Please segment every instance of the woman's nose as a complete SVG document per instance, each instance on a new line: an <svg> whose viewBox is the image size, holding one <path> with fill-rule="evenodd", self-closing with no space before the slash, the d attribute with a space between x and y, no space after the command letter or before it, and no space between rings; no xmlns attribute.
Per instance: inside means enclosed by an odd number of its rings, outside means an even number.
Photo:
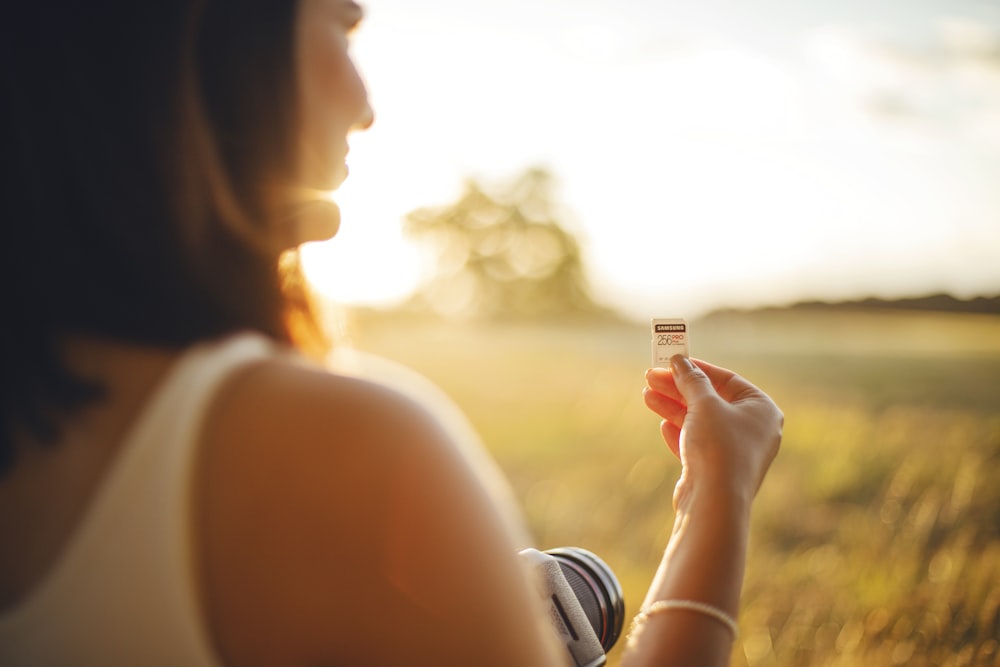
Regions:
<svg viewBox="0 0 1000 667"><path fill-rule="evenodd" d="M363 111L353 125L352 129L358 131L363 131L369 129L372 125L374 121L374 112L369 102L366 99Z"/></svg>

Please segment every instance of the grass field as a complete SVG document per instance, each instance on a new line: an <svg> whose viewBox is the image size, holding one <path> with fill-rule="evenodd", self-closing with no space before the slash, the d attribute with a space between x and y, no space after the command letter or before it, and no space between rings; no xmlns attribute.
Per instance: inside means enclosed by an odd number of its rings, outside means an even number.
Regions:
<svg viewBox="0 0 1000 667"><path fill-rule="evenodd" d="M738 644L732 664L754 667L909 665L919 666L1000 665L1000 347L1000 316L895 312L844 312L791 310L713 316L692 324L692 354L740 371L771 394L787 414L783 448L758 498ZM410 365L447 391L471 419L512 484L540 548L576 544L598 553L620 575L631 614L643 595L671 527L670 496L679 468L659 438L656 419L641 403L642 374L649 363L649 334L644 324L558 325L439 325L379 319L361 319L348 328L355 346Z"/></svg>

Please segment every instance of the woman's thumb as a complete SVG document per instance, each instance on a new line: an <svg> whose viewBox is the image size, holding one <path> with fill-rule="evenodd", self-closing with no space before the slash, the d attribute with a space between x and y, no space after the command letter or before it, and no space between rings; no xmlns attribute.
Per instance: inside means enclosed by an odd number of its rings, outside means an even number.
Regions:
<svg viewBox="0 0 1000 667"><path fill-rule="evenodd" d="M670 360L673 377L678 390L689 405L704 396L711 395L715 391L710 380L704 371L697 366L688 358L681 355L675 355Z"/></svg>

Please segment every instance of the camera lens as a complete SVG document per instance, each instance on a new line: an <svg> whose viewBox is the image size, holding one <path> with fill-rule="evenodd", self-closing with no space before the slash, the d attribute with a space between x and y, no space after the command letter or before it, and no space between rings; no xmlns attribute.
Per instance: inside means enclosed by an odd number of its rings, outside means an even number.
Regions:
<svg viewBox="0 0 1000 667"><path fill-rule="evenodd" d="M592 553L579 547L565 547L544 551L557 560L561 570L606 652L612 648L621 634L625 614L623 593L619 582L610 567Z"/></svg>

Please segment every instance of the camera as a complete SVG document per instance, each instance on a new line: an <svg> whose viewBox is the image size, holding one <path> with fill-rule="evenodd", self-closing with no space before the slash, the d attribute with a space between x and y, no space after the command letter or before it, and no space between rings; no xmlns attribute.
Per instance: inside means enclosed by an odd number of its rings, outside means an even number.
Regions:
<svg viewBox="0 0 1000 667"><path fill-rule="evenodd" d="M599 667L606 664L606 652L612 648L620 636L624 620L624 599L620 583L610 568L593 553L578 547L564 547L544 551L525 549L518 554L528 565L536 579L538 592L546 606L547 613L557 633L565 644L577 667Z"/></svg>

